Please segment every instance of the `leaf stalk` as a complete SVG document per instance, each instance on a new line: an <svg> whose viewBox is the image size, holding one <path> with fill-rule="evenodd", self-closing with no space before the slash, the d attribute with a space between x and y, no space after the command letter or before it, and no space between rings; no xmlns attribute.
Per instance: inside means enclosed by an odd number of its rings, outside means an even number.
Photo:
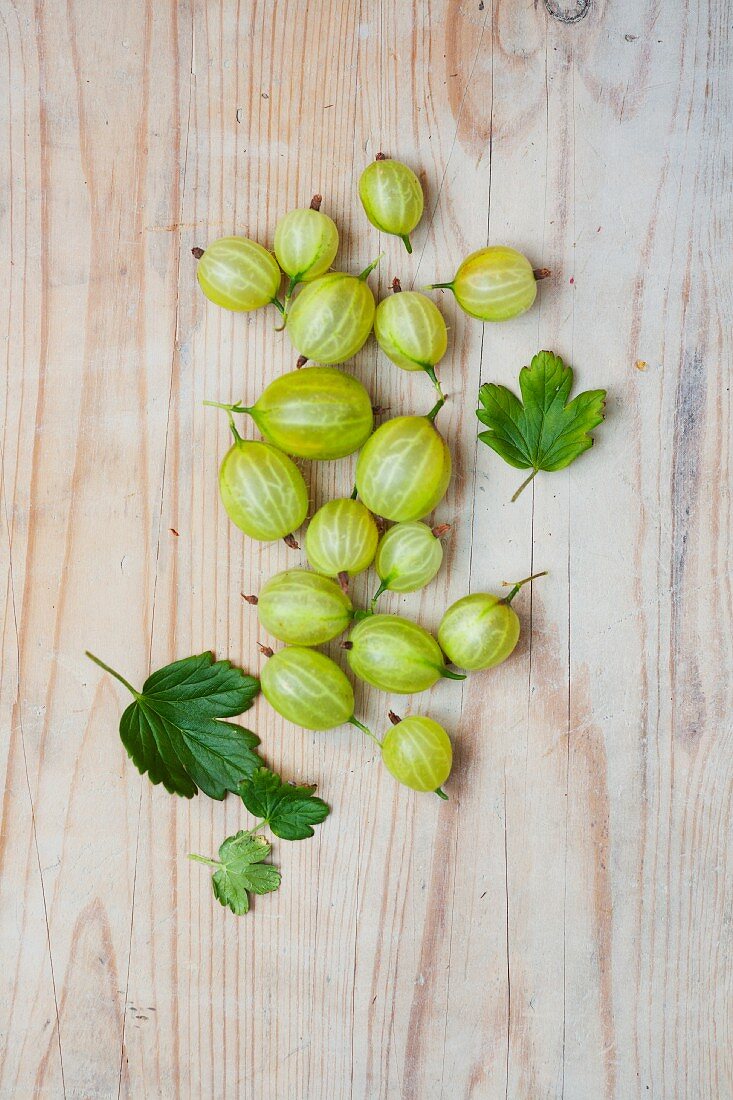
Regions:
<svg viewBox="0 0 733 1100"><path fill-rule="evenodd" d="M533 480L539 471L536 468L522 483L512 497L510 502L516 502L516 501L523 491Z"/></svg>
<svg viewBox="0 0 733 1100"><path fill-rule="evenodd" d="M110 674L119 681L122 685L126 687L134 697L138 699L141 697L139 692L119 673L89 651L85 651L85 655L99 667L106 672Z"/></svg>

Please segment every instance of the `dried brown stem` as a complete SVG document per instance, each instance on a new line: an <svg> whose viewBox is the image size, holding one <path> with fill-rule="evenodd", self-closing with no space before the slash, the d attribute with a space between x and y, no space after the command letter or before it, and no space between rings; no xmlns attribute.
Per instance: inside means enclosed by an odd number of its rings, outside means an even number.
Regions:
<svg viewBox="0 0 733 1100"><path fill-rule="evenodd" d="M256 606L259 602L257 596L253 594L249 594L241 593L242 598L251 605Z"/></svg>
<svg viewBox="0 0 733 1100"><path fill-rule="evenodd" d="M300 548L298 543L295 539L294 535L292 533L285 535L283 540L287 546L291 549L295 550L299 550Z"/></svg>
<svg viewBox="0 0 733 1100"><path fill-rule="evenodd" d="M401 718L397 715L391 710L388 713L388 717L390 721L393 725L397 725L401 722Z"/></svg>
<svg viewBox="0 0 733 1100"><path fill-rule="evenodd" d="M198 261L202 258L204 254L204 249L197 246L191 249L192 254Z"/></svg>
<svg viewBox="0 0 733 1100"><path fill-rule="evenodd" d="M310 209L317 211L319 211L321 206L322 200L322 195L318 194L314 194L311 200L310 205Z"/></svg>
<svg viewBox="0 0 733 1100"><path fill-rule="evenodd" d="M349 584L349 575L347 571L340 571L337 576L338 582L341 588L344 593L348 594Z"/></svg>
<svg viewBox="0 0 733 1100"><path fill-rule="evenodd" d="M436 526L432 528L432 533L434 537L439 539L449 532L452 528L452 524L443 523Z"/></svg>

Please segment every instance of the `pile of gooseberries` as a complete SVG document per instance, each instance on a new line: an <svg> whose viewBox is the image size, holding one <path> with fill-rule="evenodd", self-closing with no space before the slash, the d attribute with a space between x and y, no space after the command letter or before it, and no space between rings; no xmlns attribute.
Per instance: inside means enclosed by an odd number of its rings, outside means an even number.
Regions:
<svg viewBox="0 0 733 1100"><path fill-rule="evenodd" d="M303 460L331 462L357 453L353 496L321 503L310 519L304 541L305 562L269 577L247 601L256 607L261 628L284 648L259 647L267 659L261 671L261 688L267 702L284 718L308 730L328 730L350 723L378 743L386 769L401 783L417 791L442 791L452 766L452 743L445 729L429 715L389 716L391 725L380 739L355 716L354 687L341 665L317 648L348 633L340 648L354 677L384 692L406 695L427 691L441 678L462 681L468 672L491 668L506 660L517 646L521 624L510 603L529 578L516 583L506 596L471 592L444 612L436 635L401 615L376 610L384 594L417 592L432 581L443 563L442 538L451 528L425 521L444 498L452 474L451 452L435 421L446 400L436 370L448 348L448 328L436 303L419 290L404 290L396 277L389 295L377 303L369 279L381 256L356 275L333 269L339 246L339 231L315 195L309 207L289 212L276 224L273 253L257 242L232 235L195 250L199 286L212 303L242 313L273 305L297 355L297 365L271 382L253 404L206 402L226 411L234 440L218 471L221 499L232 522L251 538L265 542L281 539L300 550L295 534L309 515L310 497L300 464ZM436 282L422 289L450 289L463 312L487 323L508 320L531 308L542 276L522 254L506 246L489 246L472 253L459 266L452 282ZM359 180L359 196L369 222L382 232L401 237L408 254L425 205L420 179L409 167L380 153ZM340 367L363 347L372 332L388 360L402 370L426 373L438 399L426 414L393 416L375 429L372 399L360 379ZM367 608L355 608L350 595L350 580L373 566L379 580ZM236 424L236 417L250 417L262 439L245 439Z"/></svg>

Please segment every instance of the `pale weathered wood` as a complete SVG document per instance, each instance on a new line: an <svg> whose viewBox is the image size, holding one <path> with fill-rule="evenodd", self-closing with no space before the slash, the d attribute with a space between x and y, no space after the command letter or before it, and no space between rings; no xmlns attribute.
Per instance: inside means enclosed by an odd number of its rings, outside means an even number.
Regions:
<svg viewBox="0 0 733 1100"><path fill-rule="evenodd" d="M726 5L696 0L676 5L432 0L410 5L334 0L33 4L2 2L2 226L7 249L0 290L5 339L2 436L2 747L0 1097L411 1098L733 1098L731 791L730 364L733 305L730 274L731 41ZM358 691L360 713L379 730L388 706L432 713L454 732L457 758L447 805L395 787L367 741L345 732L303 735L258 703L246 722L262 736L265 755L289 777L317 782L334 811L313 841L276 845L284 886L239 921L212 901L206 871L185 861L188 851L209 852L248 819L241 805L175 800L136 775L115 735L123 693L83 660L87 646L139 681L151 667L206 647L258 671L256 616L239 595L303 554L246 542L223 515L215 481L227 425L202 399L251 398L295 360L271 313L233 317L208 304L197 289L191 247L233 230L270 243L278 216L319 190L343 233L339 265L355 271L383 250L374 288L449 278L461 256L489 241L512 243L553 271L532 311L508 325L480 327L442 295L452 343L441 374L452 400L440 416L455 455L455 478L438 518L454 523L443 572L426 592L384 601L434 627L448 601L545 567L551 574L516 600L526 630L514 658L499 669L406 701ZM574 366L579 387L609 386L608 416L595 449L565 473L541 476L511 505L520 476L476 441L475 396L482 379L511 383L534 352L549 345ZM356 197L356 176L381 147L420 170L428 199L412 257L367 224ZM396 371L370 343L350 366L392 412L428 408L427 381ZM352 488L353 459L308 470L314 504Z"/></svg>

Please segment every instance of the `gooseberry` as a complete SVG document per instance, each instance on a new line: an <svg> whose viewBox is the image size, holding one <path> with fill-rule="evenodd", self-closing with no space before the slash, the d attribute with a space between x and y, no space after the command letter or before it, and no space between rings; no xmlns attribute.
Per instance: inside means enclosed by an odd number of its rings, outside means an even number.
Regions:
<svg viewBox="0 0 733 1100"><path fill-rule="evenodd" d="M363 172L359 181L359 195L367 217L373 226L384 232L398 236L403 240L408 253L412 252L410 235L420 221L423 212L424 198L420 180L407 165L380 154Z"/></svg>

